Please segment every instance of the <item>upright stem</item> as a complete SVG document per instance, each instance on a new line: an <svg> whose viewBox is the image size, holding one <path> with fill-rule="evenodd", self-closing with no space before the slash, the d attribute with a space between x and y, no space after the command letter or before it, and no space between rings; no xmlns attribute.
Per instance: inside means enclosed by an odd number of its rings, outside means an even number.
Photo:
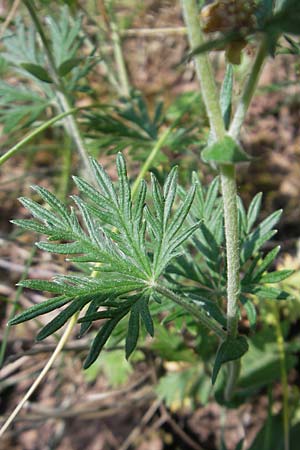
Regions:
<svg viewBox="0 0 300 450"><path fill-rule="evenodd" d="M123 96L128 97L130 96L130 85L127 72L125 60L123 54L121 40L120 36L117 22L113 8L113 1L109 0L109 16L111 32L111 37L113 44L115 60L117 67L118 76L120 84L120 89Z"/></svg>
<svg viewBox="0 0 300 450"><path fill-rule="evenodd" d="M222 195L224 208L224 216L226 243L227 267L227 331L229 336L236 337L237 333L238 317L239 275L239 242L238 229L237 192L234 165L229 164L220 166ZM206 53L195 56L196 67L201 87L202 94L213 133L216 140L220 140L225 136L226 132L220 106L219 100L210 62ZM188 32L191 47L193 51L202 44L204 40L198 18L198 8L195 0L182 0L183 10Z"/></svg>
<svg viewBox="0 0 300 450"><path fill-rule="evenodd" d="M216 86L212 69L207 53L201 53L194 56L195 64L198 77L200 82L201 92L205 105L210 124L211 130L216 141L217 140L222 139L226 132L220 106ZM199 13L196 2L195 0L182 0L182 5L184 17L188 33L189 40L192 52L204 43L204 38L201 29L198 17Z"/></svg>
<svg viewBox="0 0 300 450"><path fill-rule="evenodd" d="M237 192L235 174L235 167L232 165L225 165L220 167L221 173L221 180L224 208L224 216L225 228L226 246L227 268L227 331L229 336L233 337L237 337L238 317L238 304L240 288L239 272L240 268L239 255L238 213L237 206Z"/></svg>
<svg viewBox="0 0 300 450"><path fill-rule="evenodd" d="M231 164L220 166L221 182L224 212L224 219L226 243L227 271L227 334L232 337L236 337L238 332L238 314L239 284L239 243L238 224L237 193L235 173L235 167ZM211 65L207 53L195 55L195 61L197 73L200 83L202 94L209 120L212 133L215 140L222 140L226 133L216 86L214 79ZM191 49L194 50L205 42L203 36L198 18L198 8L195 0L182 0L183 11L188 33ZM225 389L227 398L231 398L238 376L240 363L238 360L230 363L228 374L227 385Z"/></svg>

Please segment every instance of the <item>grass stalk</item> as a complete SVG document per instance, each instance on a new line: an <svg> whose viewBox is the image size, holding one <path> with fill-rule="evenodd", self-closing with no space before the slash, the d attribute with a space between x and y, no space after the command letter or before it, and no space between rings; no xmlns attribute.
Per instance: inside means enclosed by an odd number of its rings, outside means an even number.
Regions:
<svg viewBox="0 0 300 450"><path fill-rule="evenodd" d="M76 114L80 108L72 108L65 112L61 113L45 122L35 129L29 133L22 139L16 144L12 147L4 154L0 158L0 166L6 162L7 160L16 155L19 151L23 149L23 147L31 141L41 133L59 121L70 115Z"/></svg>
<svg viewBox="0 0 300 450"><path fill-rule="evenodd" d="M54 351L48 361L39 375L21 400L13 411L9 416L3 425L0 430L0 437L2 437L5 432L19 413L30 397L32 395L43 380L61 352L71 333L73 329L77 322L77 314L75 314L70 320Z"/></svg>

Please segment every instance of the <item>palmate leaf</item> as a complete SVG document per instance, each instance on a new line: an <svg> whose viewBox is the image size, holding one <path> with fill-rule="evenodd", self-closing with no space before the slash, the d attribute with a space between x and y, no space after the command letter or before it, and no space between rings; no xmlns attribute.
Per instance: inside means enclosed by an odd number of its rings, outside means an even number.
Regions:
<svg viewBox="0 0 300 450"><path fill-rule="evenodd" d="M171 260L181 252L180 248L184 242L198 227L198 223L184 228L184 222L190 210L195 194L195 185L191 188L181 203L176 202L177 184L177 168L173 168L168 176L162 190L154 176L152 176L152 198L146 207L147 184L142 180L133 200L124 157L120 153L117 157L118 186L114 184L101 165L95 160L90 160L97 189L79 177L73 177L81 196L72 196L77 209L69 209L49 191L42 187L34 186L35 192L39 195L45 206L31 199L21 198L21 202L31 213L34 219L12 221L25 229L37 231L47 236L48 240L38 242L37 246L45 251L66 255L69 261L84 263L93 263L94 272L92 276L80 274L58 275L52 281L38 280L26 280L20 284L26 288L47 291L57 296L31 308L12 319L10 324L17 324L64 306L50 322L40 330L37 340L44 339L59 329L76 313L85 310L79 321L81 325L80 335L83 335L95 320L107 320L97 333L84 367L93 363L114 329L125 316L129 314L128 329L125 347L127 359L134 350L138 341L141 321L149 334L153 337L154 329L149 306L157 281L164 273Z"/></svg>
<svg viewBox="0 0 300 450"><path fill-rule="evenodd" d="M190 255L186 253L175 260L167 269L168 279L180 290L185 279L189 279L196 293L210 302L223 304L226 297L226 251L223 221L223 208L219 193L219 181L217 177L207 188L202 186L198 176L194 173L194 180L196 184L195 200L188 216L189 225L200 223L191 237L191 243L195 249ZM247 210L244 206L242 200L238 198L240 244L241 252L241 290L240 301L247 314L251 327L255 327L256 317L256 309L253 303L253 297L263 300L269 299L274 300L285 300L290 298L289 294L278 287L267 287L271 283L278 283L291 275L293 271L274 271L273 266L279 251L279 246L264 255L264 244L277 233L273 228L280 219L282 211L276 211L261 222L257 224L263 195L259 193L254 197ZM186 194L180 190L180 194L183 199ZM192 289L190 285L189 294L191 295Z"/></svg>

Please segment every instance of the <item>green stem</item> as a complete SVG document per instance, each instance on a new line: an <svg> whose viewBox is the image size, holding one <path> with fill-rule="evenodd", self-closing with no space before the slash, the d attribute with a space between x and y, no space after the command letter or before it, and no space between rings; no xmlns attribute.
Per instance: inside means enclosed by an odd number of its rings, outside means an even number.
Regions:
<svg viewBox="0 0 300 450"><path fill-rule="evenodd" d="M169 289L161 285L155 284L154 288L157 292L168 298L180 306L187 311L197 320L205 327L216 334L221 340L226 340L226 333L216 321L207 315L205 311L197 307L194 302L186 297L184 298L178 295Z"/></svg>
<svg viewBox="0 0 300 450"><path fill-rule="evenodd" d="M233 138L238 139L239 135L252 99L267 55L267 41L265 38L261 43L259 48L250 73L245 85L239 101L237 107L236 111L229 130L229 133Z"/></svg>
<svg viewBox="0 0 300 450"><path fill-rule="evenodd" d="M235 176L235 169L234 165L228 164L220 167L222 193L224 208L224 215L226 244L227 266L227 304L228 334L233 337L237 336L239 281L239 244L238 227L237 192ZM226 132L220 106L215 83L213 79L212 71L210 62L206 53L195 56L196 66L204 101L210 122L210 126L214 133L215 139L219 140L223 138ZM195 0L182 0L183 9L192 51L202 44L204 41L198 17L198 10Z"/></svg>
<svg viewBox="0 0 300 450"><path fill-rule="evenodd" d="M207 53L201 53L194 56L195 64L197 73L200 83L201 91L210 123L211 130L216 141L223 138L226 132L222 115L215 81L211 64ZM192 51L195 50L205 42L198 17L199 13L197 5L195 0L182 0L182 7L190 44Z"/></svg>
<svg viewBox="0 0 300 450"><path fill-rule="evenodd" d="M239 244L238 225L237 192L234 165L229 164L220 167L222 192L224 212L224 219L226 243L227 269L227 332L229 336L236 337L238 330L238 313L239 277ZM195 61L197 73L200 82L201 90L210 123L210 126L215 140L222 140L226 133L225 127L220 106L219 97L214 79L211 65L207 53L195 55ZM198 17L199 13L196 0L182 0L183 11L188 33L191 49L194 50L204 43L204 39ZM230 398L237 380L236 375L238 372L239 360L232 362L235 367L230 370L227 382L227 394Z"/></svg>
<svg viewBox="0 0 300 450"><path fill-rule="evenodd" d="M164 145L166 141L172 130L172 126L165 130L165 131L157 141L153 148L149 154L140 171L138 176L135 180L132 186L132 196L134 197L136 193L140 183L142 179L144 179L145 175L151 166L156 157L158 153Z"/></svg>
<svg viewBox="0 0 300 450"><path fill-rule="evenodd" d="M136 193L140 183L142 179L144 179L145 175L154 162L157 155L166 142L171 133L177 126L180 122L182 118L187 112L193 104L198 97L198 93L192 97L190 101L182 110L177 118L173 122L162 134L155 144L143 165L138 176L132 186L132 196L134 197Z"/></svg>
<svg viewBox="0 0 300 450"><path fill-rule="evenodd" d="M127 72L126 65L122 49L122 46L118 26L114 11L113 10L113 1L109 0L109 16L111 32L111 37L113 45L114 50L114 54L116 63L118 76L120 84L121 92L123 96L128 97L130 96L130 85Z"/></svg>
<svg viewBox="0 0 300 450"><path fill-rule="evenodd" d="M15 145L11 148L3 155L0 158L0 166L10 158L16 154L28 143L45 130L57 122L61 120L70 115L77 113L81 108L72 108L65 112L61 113L45 122L41 125L31 132Z"/></svg>
<svg viewBox="0 0 300 450"><path fill-rule="evenodd" d="M62 165L61 170L60 181L58 191L58 198L64 201L67 197L69 190L69 185L71 177L72 156L71 141L71 137L67 134L65 134L64 150L62 152Z"/></svg>
<svg viewBox="0 0 300 450"><path fill-rule="evenodd" d="M238 304L240 289L239 273L240 269L239 242L238 223L237 192L235 174L235 167L232 165L225 165L220 167L221 173L221 180L224 208L224 219L225 227L226 247L227 269L227 331L229 336L236 337L238 332L238 311L239 309Z"/></svg>

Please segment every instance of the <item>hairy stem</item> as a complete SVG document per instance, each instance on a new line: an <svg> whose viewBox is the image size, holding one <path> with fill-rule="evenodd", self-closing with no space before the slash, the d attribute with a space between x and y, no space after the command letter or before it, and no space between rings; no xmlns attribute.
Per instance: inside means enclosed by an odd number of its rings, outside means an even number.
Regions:
<svg viewBox="0 0 300 450"><path fill-rule="evenodd" d="M207 53L201 53L194 56L197 75L200 81L201 91L205 105L210 124L211 130L216 141L217 140L222 139L225 134L225 128L220 106L216 85L211 64ZM201 30L200 23L198 18L199 14L197 4L195 0L182 0L182 7L190 44L192 51L195 50L204 43L204 38Z"/></svg>
<svg viewBox="0 0 300 450"><path fill-rule="evenodd" d="M212 331L223 341L226 337L226 332L222 328L213 318L209 317L205 311L200 308L191 300L187 297L182 297L178 295L169 289L161 285L155 285L154 288L157 292L168 298L180 306L187 311L200 323L209 330Z"/></svg>
<svg viewBox="0 0 300 450"><path fill-rule="evenodd" d="M235 175L235 169L233 165L221 166L221 180L224 208L224 217L225 227L226 247L227 269L227 331L229 336L233 337L237 337L238 317L238 304L240 289L239 271L240 269L238 220L237 197L237 193Z"/></svg>
<svg viewBox="0 0 300 450"><path fill-rule="evenodd" d="M226 242L227 268L227 332L229 336L236 337L238 330L238 307L239 285L239 245L238 226L237 193L234 165L228 164L220 167L222 192L224 212L224 218ZM195 61L197 73L200 82L201 90L212 132L215 140L220 140L225 136L226 132L220 106L219 97L214 79L211 65L207 53L195 55ZM190 43L191 49L194 50L205 42L203 36L198 18L198 10L196 0L182 0L182 5ZM237 379L233 375L238 372L239 361L235 361L231 364L236 366L234 370L230 370L227 382L228 388L228 395L231 396Z"/></svg>

